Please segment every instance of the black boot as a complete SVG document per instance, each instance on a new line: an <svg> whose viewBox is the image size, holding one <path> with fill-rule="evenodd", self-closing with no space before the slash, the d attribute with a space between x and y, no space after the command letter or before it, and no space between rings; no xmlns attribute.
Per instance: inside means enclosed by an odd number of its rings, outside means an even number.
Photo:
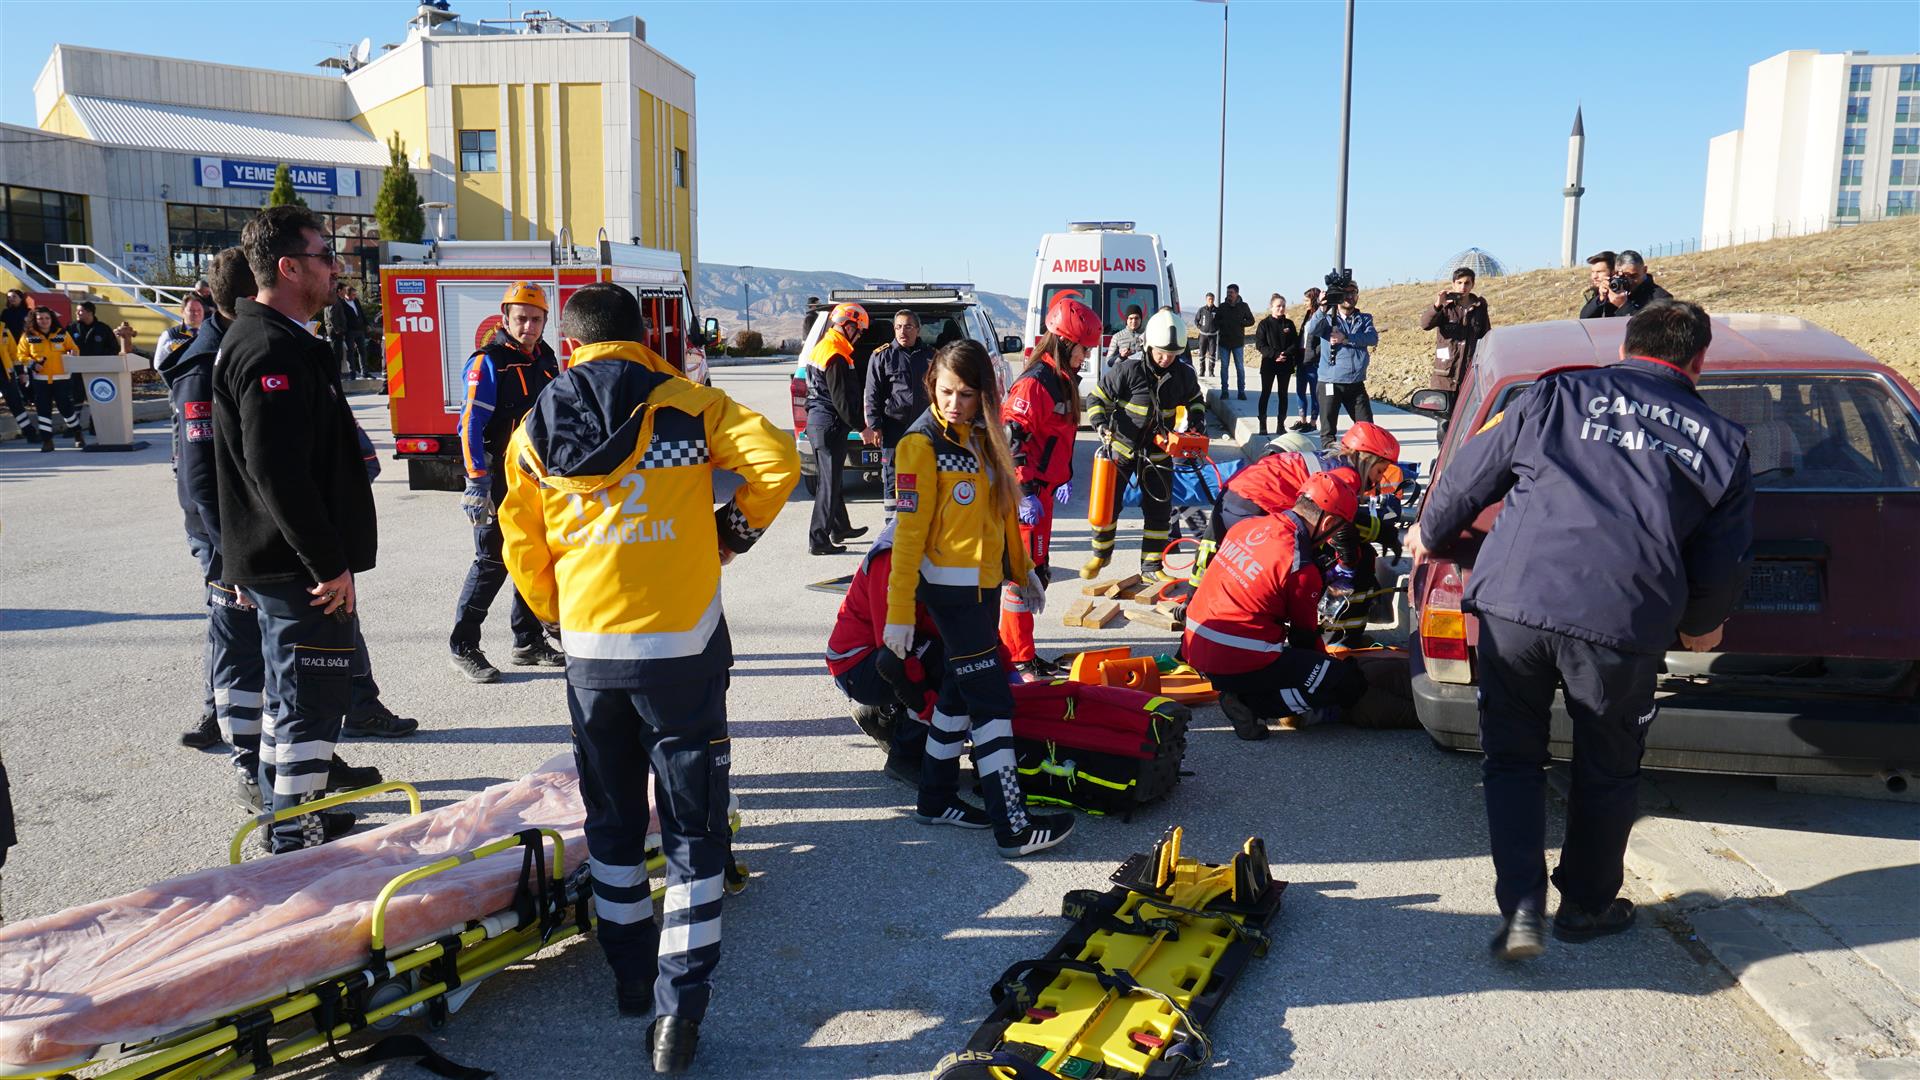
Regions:
<svg viewBox="0 0 1920 1080"><path fill-rule="evenodd" d="M653 1069L658 1074L675 1074L684 1072L691 1066L698 1044L698 1022L674 1016L661 1016L650 1025L648 1039Z"/></svg>
<svg viewBox="0 0 1920 1080"><path fill-rule="evenodd" d="M195 727L182 734L179 740L181 745L198 750L207 750L221 745L225 742L214 714L210 712L203 714Z"/></svg>

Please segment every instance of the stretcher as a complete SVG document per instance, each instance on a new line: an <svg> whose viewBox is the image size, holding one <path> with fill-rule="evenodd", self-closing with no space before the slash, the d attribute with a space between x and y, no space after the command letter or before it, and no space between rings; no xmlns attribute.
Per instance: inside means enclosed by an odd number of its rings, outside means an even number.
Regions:
<svg viewBox="0 0 1920 1080"><path fill-rule="evenodd" d="M1173 826L1149 852L1131 855L1111 877L1113 888L1068 892L1062 914L1074 922L1045 956L1011 965L992 988L994 1008L963 1050L946 1057L935 1070L934 1080L1140 1080L1177 1077L1206 1066L1214 1054L1209 1025L1248 961L1267 952L1267 928L1279 910L1285 882L1273 880L1262 841L1251 837L1227 864L1204 864L1181 853L1182 829Z"/></svg>
<svg viewBox="0 0 1920 1080"><path fill-rule="evenodd" d="M0 928L0 1078L53 1077L96 1065L112 1080L248 1077L368 1028L385 1031L407 1017L424 1017L436 1027L463 1004L478 982L592 926L583 807L571 757L562 754L517 781L489 788L465 800L423 814L413 786L393 781L250 819L233 837L227 865L178 877L134 892ZM397 794L407 798L410 814L395 822L303 851L244 861L248 838L257 830L289 816ZM745 868L736 862L727 874L730 892L744 886ZM663 869L656 838L648 838L648 871Z"/></svg>

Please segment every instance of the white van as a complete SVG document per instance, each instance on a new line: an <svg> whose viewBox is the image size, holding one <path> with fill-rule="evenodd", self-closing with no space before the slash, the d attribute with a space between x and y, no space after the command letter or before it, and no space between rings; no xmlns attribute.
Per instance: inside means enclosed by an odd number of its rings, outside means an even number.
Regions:
<svg viewBox="0 0 1920 1080"><path fill-rule="evenodd" d="M1045 234L1040 238L1030 293L1025 330L1028 343L1037 343L1044 332L1043 319L1048 308L1060 295L1073 295L1100 314L1103 325L1103 342L1125 326L1127 308L1137 304L1148 319L1161 306L1180 307L1173 268L1157 234L1134 232L1134 222L1073 222L1067 232ZM1083 388L1089 389L1107 367L1104 346L1082 370Z"/></svg>

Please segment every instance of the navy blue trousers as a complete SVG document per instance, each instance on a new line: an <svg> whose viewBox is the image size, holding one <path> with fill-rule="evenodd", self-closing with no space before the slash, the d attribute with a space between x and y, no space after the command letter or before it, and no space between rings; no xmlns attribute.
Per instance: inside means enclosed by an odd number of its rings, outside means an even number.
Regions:
<svg viewBox="0 0 1920 1080"><path fill-rule="evenodd" d="M366 652L359 638L357 617L340 612L330 616L314 605L306 583L247 586L246 593L256 604L265 673L265 699L273 705L263 718L260 742L260 778L262 795L275 812L323 796L331 760L353 697L353 673L364 670ZM275 854L321 843L320 822L313 814L275 824L270 839Z"/></svg>
<svg viewBox="0 0 1920 1080"><path fill-rule="evenodd" d="M1625 652L1493 617L1481 616L1478 665L1484 788L1499 910L1505 916L1522 907L1544 912L1548 876L1545 865L1545 768L1549 761L1549 726L1556 688L1564 685L1573 743L1566 836L1552 882L1565 899L1596 913L1617 897L1623 881L1623 857L1637 812L1637 788L1646 735L1657 711L1653 698L1660 656Z"/></svg>
<svg viewBox="0 0 1920 1080"><path fill-rule="evenodd" d="M730 743L727 732L725 696L729 677L723 673L701 681L649 690L605 690L568 686L574 746L586 816L585 824L600 944L620 984L631 989L653 982L656 1014L699 1021L707 1010L720 949L722 904L731 845L729 818ZM655 925L644 852L649 828L648 777L651 772L666 872L660 924Z"/></svg>

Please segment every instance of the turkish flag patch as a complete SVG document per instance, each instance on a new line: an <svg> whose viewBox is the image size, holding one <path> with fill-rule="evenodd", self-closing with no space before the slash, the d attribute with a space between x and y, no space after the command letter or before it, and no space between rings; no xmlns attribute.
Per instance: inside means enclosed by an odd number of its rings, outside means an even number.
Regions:
<svg viewBox="0 0 1920 1080"><path fill-rule="evenodd" d="M895 480L896 491L912 491L917 489L917 474L911 474L901 473L896 475Z"/></svg>
<svg viewBox="0 0 1920 1080"><path fill-rule="evenodd" d="M263 375L260 379L260 384L263 392L271 392L282 391L290 388L290 381L286 375Z"/></svg>
<svg viewBox="0 0 1920 1080"><path fill-rule="evenodd" d="M183 404L183 415L187 420L206 419L211 418L211 403L206 401L190 401Z"/></svg>

